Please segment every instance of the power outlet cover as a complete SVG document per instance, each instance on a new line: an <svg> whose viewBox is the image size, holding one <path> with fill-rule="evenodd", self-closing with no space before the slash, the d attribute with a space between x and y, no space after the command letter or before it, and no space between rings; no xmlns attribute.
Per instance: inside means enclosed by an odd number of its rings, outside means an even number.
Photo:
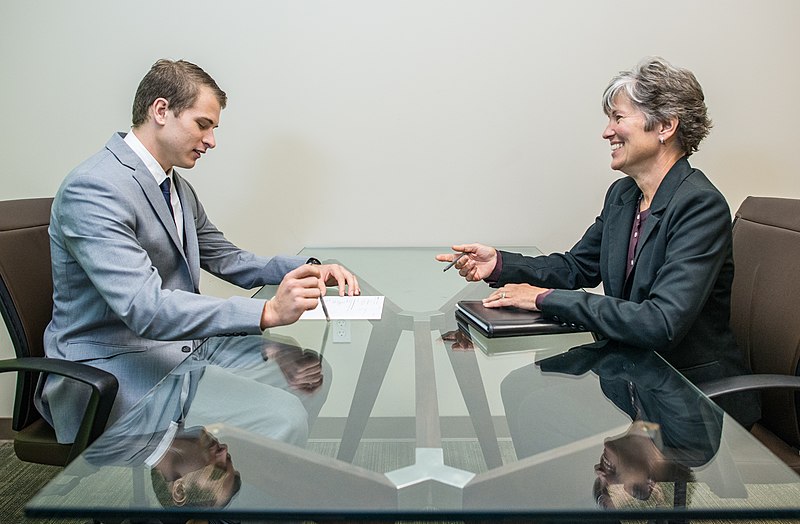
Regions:
<svg viewBox="0 0 800 524"><path fill-rule="evenodd" d="M351 343L351 322L348 320L333 320L333 335L332 339L333 343Z"/></svg>

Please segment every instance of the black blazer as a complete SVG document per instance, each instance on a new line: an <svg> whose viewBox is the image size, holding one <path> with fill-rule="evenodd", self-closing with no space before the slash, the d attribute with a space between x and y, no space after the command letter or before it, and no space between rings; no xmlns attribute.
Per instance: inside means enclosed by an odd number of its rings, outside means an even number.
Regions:
<svg viewBox="0 0 800 524"><path fill-rule="evenodd" d="M572 249L565 253L538 257L529 257L501 251L502 269L497 284L523 282L556 290L540 302L543 313L563 321L584 326L602 337L627 344L659 351L665 359L695 383L749 372L749 365L736 344L729 325L731 288L733 277L731 214L725 198L704 175L682 158L671 168L656 192L636 250L634 268L626 283L626 259L633 220L641 190L630 177L617 180L608 190L601 214ZM602 282L605 295L582 292L579 288L593 288ZM758 418L756 409L739 420L746 425ZM725 407L731 403L726 399L719 403Z"/></svg>
<svg viewBox="0 0 800 524"><path fill-rule="evenodd" d="M689 467L702 466L712 459L720 445L723 422L722 413L701 399L702 393L687 387L684 380L668 369L668 365L651 351L619 345L607 340L573 348L566 352L536 362L543 372L560 373L578 376L590 370L597 374L603 394L632 419L658 423L661 430L661 451L669 458Z"/></svg>

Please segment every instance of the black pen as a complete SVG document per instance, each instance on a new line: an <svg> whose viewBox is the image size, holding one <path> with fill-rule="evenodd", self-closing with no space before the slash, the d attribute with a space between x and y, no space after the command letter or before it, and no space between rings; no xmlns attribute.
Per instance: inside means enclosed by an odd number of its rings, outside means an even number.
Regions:
<svg viewBox="0 0 800 524"><path fill-rule="evenodd" d="M448 270L455 265L458 260L462 257L466 255L468 253L462 252L451 262L443 269L443 273L444 272Z"/></svg>
<svg viewBox="0 0 800 524"><path fill-rule="evenodd" d="M320 293L319 300L321 304L327 323L331 320L325 303L323 299L323 293Z"/></svg>

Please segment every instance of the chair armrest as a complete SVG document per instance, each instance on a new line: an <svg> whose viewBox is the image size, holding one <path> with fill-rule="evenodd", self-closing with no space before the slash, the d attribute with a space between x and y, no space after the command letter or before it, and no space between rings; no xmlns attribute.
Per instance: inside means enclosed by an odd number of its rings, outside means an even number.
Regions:
<svg viewBox="0 0 800 524"><path fill-rule="evenodd" d="M74 443L70 455L70 461L79 454L103 432L115 400L119 385L116 377L112 374L103 370L81 363L61 359L34 357L19 358L0 360L0 373L13 371L22 372L32 372L54 374L76 380L91 386L91 395Z"/></svg>
<svg viewBox="0 0 800 524"><path fill-rule="evenodd" d="M751 374L731 377L709 381L697 385L698 388L711 398L730 393L752 390L783 388L794 389L800 389L800 376L796 376L775 374Z"/></svg>

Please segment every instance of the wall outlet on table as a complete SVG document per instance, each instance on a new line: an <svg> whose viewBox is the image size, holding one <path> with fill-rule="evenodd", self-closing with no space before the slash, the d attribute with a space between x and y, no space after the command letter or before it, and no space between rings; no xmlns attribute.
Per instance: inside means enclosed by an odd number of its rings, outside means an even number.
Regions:
<svg viewBox="0 0 800 524"><path fill-rule="evenodd" d="M349 320L333 320L333 343L351 343L351 325Z"/></svg>

